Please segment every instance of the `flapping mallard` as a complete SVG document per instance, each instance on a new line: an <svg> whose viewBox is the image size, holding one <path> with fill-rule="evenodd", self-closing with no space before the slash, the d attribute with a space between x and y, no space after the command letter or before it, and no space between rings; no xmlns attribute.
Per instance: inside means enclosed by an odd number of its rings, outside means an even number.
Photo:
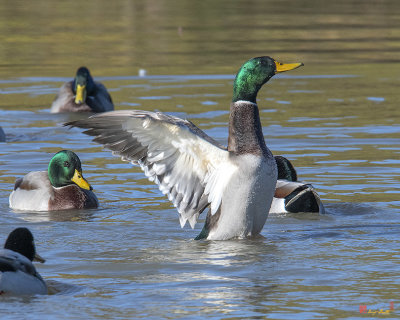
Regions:
<svg viewBox="0 0 400 320"><path fill-rule="evenodd" d="M87 119L75 121L65 124L87 129L85 133L95 137L94 141L100 143L124 159L141 166L147 177L159 185L160 190L165 194L178 210L182 228L188 220L190 225L194 226L200 213L210 206L204 227L197 239L206 238L216 240L251 237L259 234L265 223L275 190L277 175L276 163L264 140L256 99L259 89L273 76L277 73L294 69L302 65L301 63L289 64L282 64L269 57L257 57L246 62L237 73L234 83L232 104L230 109L229 136L227 149L208 136L191 122L157 112L139 111L116 111L93 116Z"/></svg>

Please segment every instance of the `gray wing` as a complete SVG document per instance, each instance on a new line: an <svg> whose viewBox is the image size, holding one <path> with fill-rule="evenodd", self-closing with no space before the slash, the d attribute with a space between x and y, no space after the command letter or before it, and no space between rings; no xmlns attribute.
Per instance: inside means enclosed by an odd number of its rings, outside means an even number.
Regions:
<svg viewBox="0 0 400 320"><path fill-rule="evenodd" d="M212 213L216 212L220 205L224 189L236 167L229 162L229 152L189 121L161 113L133 110L126 111L114 111L93 116L87 119L70 122L64 125L74 126L87 129L84 133L95 137L94 141L102 144L124 160L140 165L147 177L159 185L159 189L165 194L177 209L180 215L181 226L183 227L188 219L193 228L198 216L210 203Z"/></svg>
<svg viewBox="0 0 400 320"><path fill-rule="evenodd" d="M11 250L6 249L2 249L0 252L0 272L15 271L21 271L28 274L35 276L37 273L35 268L31 261L22 255L18 253Z"/></svg>

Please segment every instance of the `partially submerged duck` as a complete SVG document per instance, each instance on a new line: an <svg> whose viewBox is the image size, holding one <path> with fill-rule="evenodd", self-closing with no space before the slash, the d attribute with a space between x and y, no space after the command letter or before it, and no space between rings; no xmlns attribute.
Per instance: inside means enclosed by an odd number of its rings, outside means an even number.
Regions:
<svg viewBox="0 0 400 320"><path fill-rule="evenodd" d="M300 67L303 63L282 64L269 57L264 56L251 59L242 65L234 82L233 95L230 112L228 147L224 147L208 136L190 121L161 113L135 110L110 112L93 116L87 119L70 122L65 125L89 129L83 133L96 137L94 141L102 144L124 160L140 165L147 177L159 185L160 190L167 195L179 212L181 227L188 221L193 228L201 212L209 207L204 228L196 239L224 240L234 238L244 238L258 235L264 226L275 190L277 175L276 163L264 140L256 99L259 89L275 74Z"/></svg>
<svg viewBox="0 0 400 320"><path fill-rule="evenodd" d="M278 170L278 178L274 197L271 206L270 213L324 213L325 211L323 204L318 194L312 185L297 181L297 174L295 169L289 160L282 156L275 156Z"/></svg>
<svg viewBox="0 0 400 320"><path fill-rule="evenodd" d="M80 160L74 152L67 150L62 150L54 155L50 161L47 171L37 171L31 172L22 178L17 179L15 183L14 190L10 195L9 200L9 205L12 209L36 211L46 211L70 209L97 208L99 203L95 194L94 194L90 185L82 176L82 169Z"/></svg>
<svg viewBox="0 0 400 320"><path fill-rule="evenodd" d="M74 80L65 83L60 89L58 94L52 104L51 109L51 113L68 112L93 112L97 113L115 110L111 97L106 88L102 83L94 81L89 71L85 66L78 69Z"/></svg>
<svg viewBox="0 0 400 320"><path fill-rule="evenodd" d="M35 260L43 263L45 260L39 256L36 252L33 235L27 228L17 228L10 233L2 250L0 250L0 294L26 295L31 294L47 294L47 288L46 284L32 263Z"/></svg>

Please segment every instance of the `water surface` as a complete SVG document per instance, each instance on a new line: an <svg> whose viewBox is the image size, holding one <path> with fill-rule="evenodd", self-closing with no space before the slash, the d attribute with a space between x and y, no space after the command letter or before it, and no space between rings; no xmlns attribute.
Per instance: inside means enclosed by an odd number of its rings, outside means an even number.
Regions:
<svg viewBox="0 0 400 320"><path fill-rule="evenodd" d="M6 142L0 144L0 242L14 227L27 226L34 232L39 253L48 260L37 268L49 284L51 296L1 297L2 320L26 317L33 319L125 318L219 319L342 319L369 318L360 312L360 305L372 310L388 310L392 301L395 310L381 318L398 319L400 206L399 115L398 109L400 4L396 1L295 1L145 1L112 1L60 2L22 1L0 3L0 124L6 133ZM176 211L154 185L146 180L140 170L114 157L76 129L67 130L62 124L83 115L49 114L50 105L62 83L70 79L79 65L87 65L95 77L108 87L117 109L158 110L191 120L214 139L226 145L228 114L234 74L246 59L260 55L269 55L284 62L303 61L304 67L274 78L260 91L258 99L265 138L272 153L287 156L297 168L299 178L315 185L325 204L327 214L271 215L262 232L263 239L237 241L193 241L202 228L203 219L193 229L180 227ZM45 170L51 155L62 149L71 149L81 157L85 176L93 186L101 204L100 209L44 213L16 212L8 208L8 197L15 179L33 170ZM147 77L137 77L140 68L147 69Z"/></svg>

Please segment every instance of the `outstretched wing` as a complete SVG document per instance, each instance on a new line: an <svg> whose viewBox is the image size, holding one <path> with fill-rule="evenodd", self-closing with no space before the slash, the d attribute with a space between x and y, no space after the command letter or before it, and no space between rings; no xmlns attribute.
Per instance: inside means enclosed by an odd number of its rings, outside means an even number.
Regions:
<svg viewBox="0 0 400 320"><path fill-rule="evenodd" d="M229 161L229 152L189 121L161 113L133 110L108 112L93 116L87 119L70 122L64 125L88 129L84 133L95 137L94 141L102 144L124 160L140 165L142 169L148 178L158 184L159 188L169 199L177 209L180 215L181 226L183 227L188 219L193 229L200 213L211 203L211 214L216 212L220 206L223 192L232 174L238 168Z"/></svg>

